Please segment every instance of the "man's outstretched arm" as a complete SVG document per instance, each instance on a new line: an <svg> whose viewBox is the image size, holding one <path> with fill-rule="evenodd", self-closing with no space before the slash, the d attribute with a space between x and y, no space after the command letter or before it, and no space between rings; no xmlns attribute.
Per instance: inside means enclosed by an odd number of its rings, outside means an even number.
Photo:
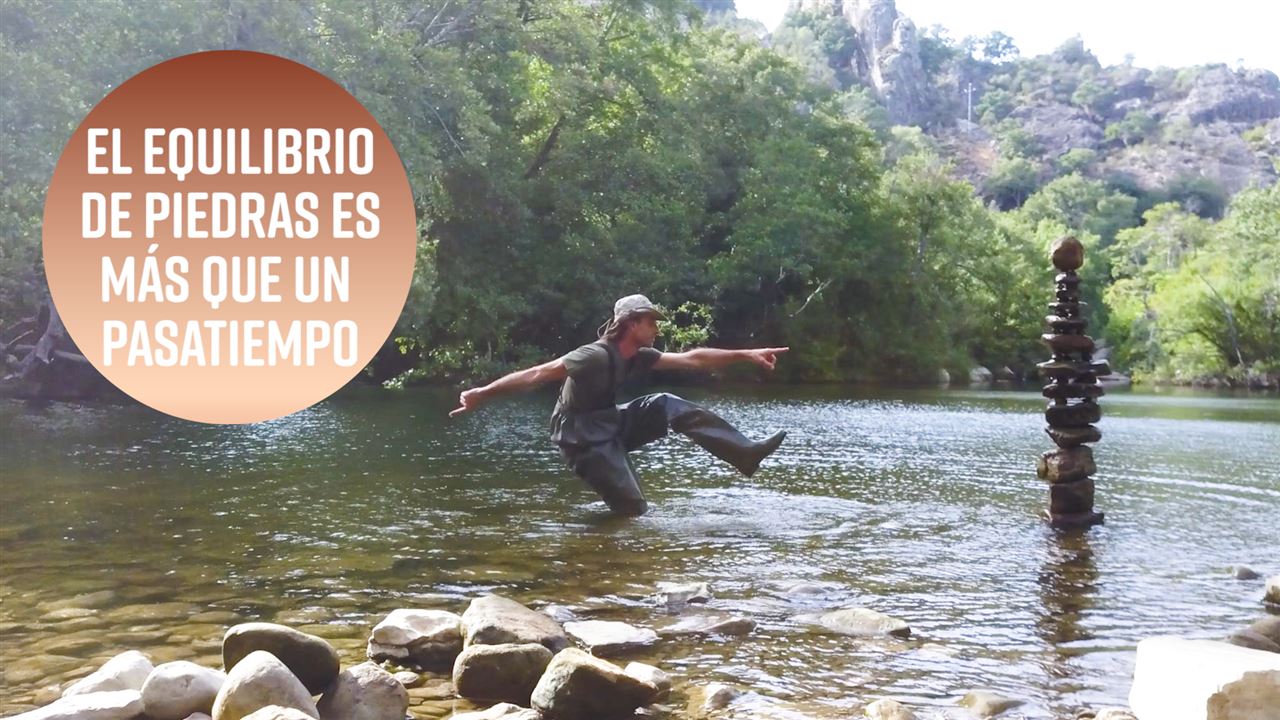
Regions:
<svg viewBox="0 0 1280 720"><path fill-rule="evenodd" d="M787 346L777 348L732 349L698 348L679 353L663 353L652 367L659 370L710 370L726 366L738 362L751 362L771 372L776 365L777 355L789 351Z"/></svg>
<svg viewBox="0 0 1280 720"><path fill-rule="evenodd" d="M529 390L548 382L564 380L568 373L562 357L546 363L510 373L482 387L465 390L459 395L459 407L449 413L451 418L474 408L500 394Z"/></svg>

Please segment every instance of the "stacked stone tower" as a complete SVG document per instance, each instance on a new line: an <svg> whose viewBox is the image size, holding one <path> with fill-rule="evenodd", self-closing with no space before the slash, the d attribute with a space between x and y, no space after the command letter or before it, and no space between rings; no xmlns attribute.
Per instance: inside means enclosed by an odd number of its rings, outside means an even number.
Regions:
<svg viewBox="0 0 1280 720"><path fill-rule="evenodd" d="M1056 301L1048 305L1051 313L1045 319L1052 331L1041 336L1052 352L1051 360L1037 364L1041 374L1050 380L1041 392L1049 401L1045 414L1048 424L1045 430L1058 448L1042 455L1038 463L1038 475L1049 483L1050 495L1049 506L1044 515L1051 525L1063 527L1088 526L1103 522L1103 514L1093 510L1095 465L1091 449L1087 444L1101 440L1100 430L1093 424L1100 420L1101 410L1096 401L1104 393L1096 378L1110 373L1107 363L1093 361L1094 341L1084 333L1088 321L1083 316L1086 304L1080 301L1080 279L1076 272L1084 261L1084 247L1075 237L1065 237L1053 242L1050 259L1059 273L1056 277Z"/></svg>

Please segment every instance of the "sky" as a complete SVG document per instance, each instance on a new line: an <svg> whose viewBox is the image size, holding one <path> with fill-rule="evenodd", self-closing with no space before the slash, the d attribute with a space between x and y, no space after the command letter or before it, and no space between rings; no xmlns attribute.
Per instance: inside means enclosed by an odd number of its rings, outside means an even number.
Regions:
<svg viewBox="0 0 1280 720"><path fill-rule="evenodd" d="M1048 53L1076 34L1104 65L1119 64L1131 53L1137 66L1152 68L1159 66L1178 67L1210 63L1224 63L1235 68L1241 60L1245 67L1262 68L1280 73L1280 0L1217 0L1213 2L1174 0L896 0L897 10L911 19L921 31L935 24L944 26L956 41L968 35L982 36L998 30L1012 37L1023 56ZM762 21L771 31L781 21L789 0L736 0L738 15Z"/></svg>

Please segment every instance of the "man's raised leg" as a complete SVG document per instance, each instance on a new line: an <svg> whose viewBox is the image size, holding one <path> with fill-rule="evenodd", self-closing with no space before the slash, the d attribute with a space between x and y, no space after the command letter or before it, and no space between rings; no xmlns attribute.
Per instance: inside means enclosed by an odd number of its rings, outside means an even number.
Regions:
<svg viewBox="0 0 1280 720"><path fill-rule="evenodd" d="M632 450L665 436L669 429L685 435L717 457L729 463L746 476L751 477L763 459L776 450L786 436L786 432L779 432L759 443L748 439L729 423L713 412L670 393L657 393L643 396L620 406L622 440L627 450Z"/></svg>

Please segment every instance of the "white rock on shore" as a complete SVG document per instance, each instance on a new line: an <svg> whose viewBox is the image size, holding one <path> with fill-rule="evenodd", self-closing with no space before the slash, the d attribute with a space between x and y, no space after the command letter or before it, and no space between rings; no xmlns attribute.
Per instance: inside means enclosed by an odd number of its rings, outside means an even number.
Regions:
<svg viewBox="0 0 1280 720"><path fill-rule="evenodd" d="M110 659L93 673L70 686L62 694L63 698L81 694L110 691L131 690L140 691L154 667L147 656L137 651L127 651Z"/></svg>
<svg viewBox="0 0 1280 720"><path fill-rule="evenodd" d="M316 707L321 720L403 720L409 705L409 695L404 686L389 673L371 662L366 662L341 671L324 693Z"/></svg>
<svg viewBox="0 0 1280 720"><path fill-rule="evenodd" d="M438 669L451 666L455 658L462 649L461 617L455 613L437 610L399 609L393 611L373 628L367 647L367 657L377 662L390 660L403 664Z"/></svg>
<svg viewBox="0 0 1280 720"><path fill-rule="evenodd" d="M142 714L143 708L141 694L136 690L116 690L114 691L88 692L62 698L48 706L14 716L9 720L131 720Z"/></svg>
<svg viewBox="0 0 1280 720"><path fill-rule="evenodd" d="M141 692L145 712L149 720L184 720L194 713L211 713L214 701L226 677L224 673L185 661L175 661L157 666L146 680Z"/></svg>
<svg viewBox="0 0 1280 720"><path fill-rule="evenodd" d="M255 651L250 653L231 669L215 700L212 714L213 720L241 720L258 709L273 705L297 710L312 718L318 719L319 715L311 696L305 687L279 659L265 651Z"/></svg>
<svg viewBox="0 0 1280 720"><path fill-rule="evenodd" d="M653 684L625 674L622 669L613 664L575 648L565 648L553 658L532 694L532 707L548 717L557 720L598 720L605 718L628 716L655 696L657 689Z"/></svg>
<svg viewBox="0 0 1280 720"><path fill-rule="evenodd" d="M1280 706L1280 654L1245 648L1222 642L1171 637L1154 637L1138 643L1135 672L1128 703L1136 716L1144 720L1276 720Z"/></svg>
<svg viewBox="0 0 1280 720"><path fill-rule="evenodd" d="M513 644L538 643L555 653L568 646L568 639L559 623L545 615L507 598L492 594L473 599L461 617L464 646L476 644Z"/></svg>

